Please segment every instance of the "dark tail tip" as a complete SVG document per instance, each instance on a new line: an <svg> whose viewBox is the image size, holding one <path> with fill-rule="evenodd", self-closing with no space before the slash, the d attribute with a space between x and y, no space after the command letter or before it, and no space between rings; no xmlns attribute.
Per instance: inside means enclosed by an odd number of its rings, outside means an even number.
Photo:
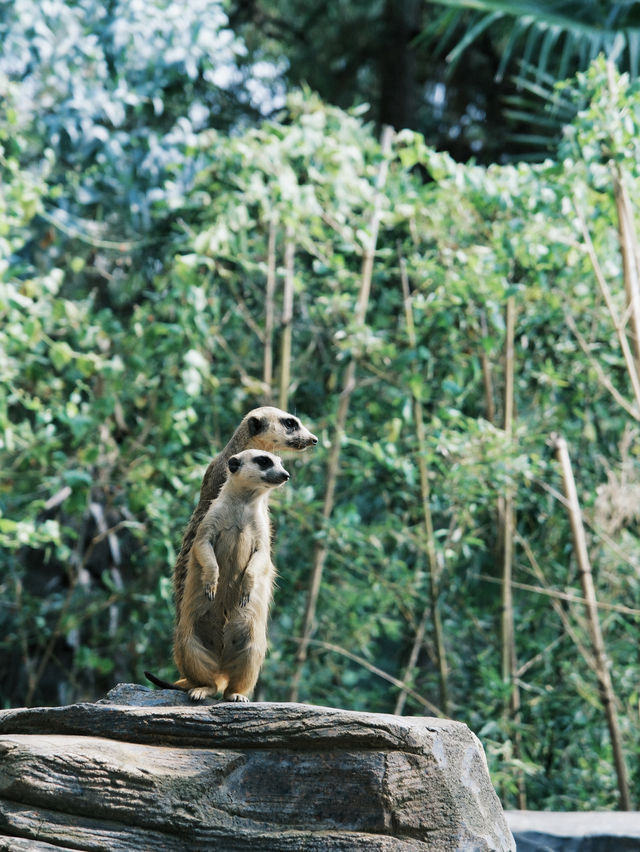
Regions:
<svg viewBox="0 0 640 852"><path fill-rule="evenodd" d="M163 680L159 678L152 673L145 670L144 674L149 681L155 685L163 689L174 689L181 690L181 688L176 686L176 685Z"/></svg>

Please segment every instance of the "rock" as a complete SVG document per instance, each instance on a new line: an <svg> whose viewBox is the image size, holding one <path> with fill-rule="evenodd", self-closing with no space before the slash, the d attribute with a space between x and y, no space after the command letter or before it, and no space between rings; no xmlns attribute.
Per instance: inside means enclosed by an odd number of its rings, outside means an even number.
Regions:
<svg viewBox="0 0 640 852"><path fill-rule="evenodd" d="M432 718L401 717L296 704L265 703L193 705L182 692L149 689L138 685L119 685L100 703L0 711L0 849L163 850L205 849L310 852L365 850L373 852L515 850L515 844L490 781L482 745L464 724Z"/></svg>
<svg viewBox="0 0 640 852"><path fill-rule="evenodd" d="M518 852L640 852L640 812L565 812L507 811L506 816L516 840Z"/></svg>

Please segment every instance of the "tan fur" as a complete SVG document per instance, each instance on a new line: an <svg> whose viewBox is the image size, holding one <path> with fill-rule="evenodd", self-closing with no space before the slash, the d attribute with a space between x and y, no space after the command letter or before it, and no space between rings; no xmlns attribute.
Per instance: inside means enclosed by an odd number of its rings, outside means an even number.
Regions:
<svg viewBox="0 0 640 852"><path fill-rule="evenodd" d="M176 627L174 650L175 660L183 678L177 685L187 689L192 698L199 699L224 691L225 700L246 701L256 682L266 653L266 627L275 573L271 557L271 531L268 513L268 502L270 491L290 478L278 457L259 450L247 450L233 456L228 463L231 473L201 522L192 547L184 586L183 607Z"/></svg>
<svg viewBox="0 0 640 852"><path fill-rule="evenodd" d="M247 449L258 449L276 453L291 451L300 451L317 444L317 438L302 425L297 417L275 407L265 406L250 411L243 419L226 446L211 462L206 471L202 482L199 501L192 514L183 536L181 547L174 569L173 579L177 623L181 616L184 586L191 548L199 525L208 510L211 501L217 497L227 477L227 464L230 457ZM286 428L290 420L294 423L294 428Z"/></svg>

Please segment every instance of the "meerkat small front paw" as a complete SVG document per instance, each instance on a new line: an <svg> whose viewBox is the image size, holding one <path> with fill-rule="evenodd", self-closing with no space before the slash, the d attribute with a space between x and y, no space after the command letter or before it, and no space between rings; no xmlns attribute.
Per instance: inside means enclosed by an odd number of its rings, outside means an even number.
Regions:
<svg viewBox="0 0 640 852"><path fill-rule="evenodd" d="M204 698L215 696L217 691L215 688L204 686L199 687L195 687L188 690L189 697L194 701L200 701L206 699Z"/></svg>
<svg viewBox="0 0 640 852"><path fill-rule="evenodd" d="M206 596L210 601L214 600L217 589L217 584L209 583L204 584L204 592Z"/></svg>
<svg viewBox="0 0 640 852"><path fill-rule="evenodd" d="M224 701L243 703L249 703L249 698L243 694L237 693L224 694Z"/></svg>
<svg viewBox="0 0 640 852"><path fill-rule="evenodd" d="M246 607L250 599L250 597L249 593L245 593L247 594L242 594L240 600L240 607Z"/></svg>

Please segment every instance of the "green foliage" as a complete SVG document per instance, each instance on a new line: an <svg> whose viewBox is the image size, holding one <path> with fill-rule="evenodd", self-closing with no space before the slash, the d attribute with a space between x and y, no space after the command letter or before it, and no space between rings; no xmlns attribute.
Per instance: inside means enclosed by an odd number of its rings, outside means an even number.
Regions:
<svg viewBox="0 0 640 852"><path fill-rule="evenodd" d="M562 603L569 629L546 593L580 593L560 483L546 440L560 430L572 447L600 596L611 608L601 611L630 767L637 788L637 424L615 328L598 290L579 226L580 210L588 220L596 252L624 314L610 162L618 163L636 203L640 95L616 77L614 102L605 67L599 64L574 83L587 105L568 132L560 160L534 165L462 166L409 131L396 136L382 206L369 309L364 330L353 322L382 152L371 129L356 114L327 106L307 91L292 94L279 118L227 134L225 126L191 127L177 154L138 173L153 138L159 154L174 151L167 136L188 104L169 98L172 68L158 69L163 110L150 109L152 65L134 26L120 45L120 78L100 53L103 87L115 98L118 79L137 99L119 124L104 122L104 104L78 107L78 92L56 95L58 105L74 103L88 133L75 146L51 148L43 121L69 121L69 109L21 119L15 107L34 81L9 88L0 114L0 704L55 702L98 697L117 680L140 680L143 667L171 678L172 601L169 575L209 457L224 445L244 412L265 400L276 400L282 371L285 252L295 246L291 382L288 403L321 437L314 453L290 461L294 479L274 497L275 559L280 573L260 694L269 700L285 699L300 631L315 543L324 542L328 553L312 645L300 697L313 702L393 712L398 689L373 669L400 680L430 592L413 400L422 405L453 714L482 735L497 785L509 805L515 796L517 771L525 772L529 804L535 807L608 807L616 802L607 732L595 678L582 653L589 635L578 603ZM502 714L509 687L500 674L498 499L512 489L518 511L513 590L522 709L518 728ZM321 522L325 474L345 367L357 359L356 383L342 447L334 510L328 523ZM515 425L509 440L503 429L505 305L511 295L517 302ZM438 672L430 627L413 672L406 712L425 713L421 699L437 704ZM65 4L78 26L89 8L96 20L77 34L78 57L104 50L89 35L101 21L98 6ZM268 270L276 262L275 330L270 341L264 308ZM410 346L400 274L407 273L417 345ZM273 343L274 379L265 385L264 352ZM94 127L107 127L92 154L84 146ZM125 211L137 191L143 201L129 219Z"/></svg>
<svg viewBox="0 0 640 852"><path fill-rule="evenodd" d="M604 56L636 79L640 72L640 23L635 3L563 0L432 0L435 9L420 37L422 47L446 56L447 74L453 75L457 66L467 64L478 50L485 52L490 44L495 61L495 85L501 89L500 123L503 134L502 151L516 151L516 157L538 160L554 155L564 125L572 121L576 107L556 87L556 82L585 71L600 56Z"/></svg>
<svg viewBox="0 0 640 852"><path fill-rule="evenodd" d="M556 79L564 79L574 71L576 58L580 68L586 69L601 53L628 68L635 78L640 72L639 65L640 30L637 13L632 4L623 1L604 4L597 1L555 0L433 0L438 5L448 6L453 10L474 10L473 25L469 27L465 38L456 45L449 58L452 62L457 60L466 47L484 31L498 22L508 21L498 76L502 76L503 72L515 55L523 56L526 62L536 56L539 74L543 75L553 65Z"/></svg>

